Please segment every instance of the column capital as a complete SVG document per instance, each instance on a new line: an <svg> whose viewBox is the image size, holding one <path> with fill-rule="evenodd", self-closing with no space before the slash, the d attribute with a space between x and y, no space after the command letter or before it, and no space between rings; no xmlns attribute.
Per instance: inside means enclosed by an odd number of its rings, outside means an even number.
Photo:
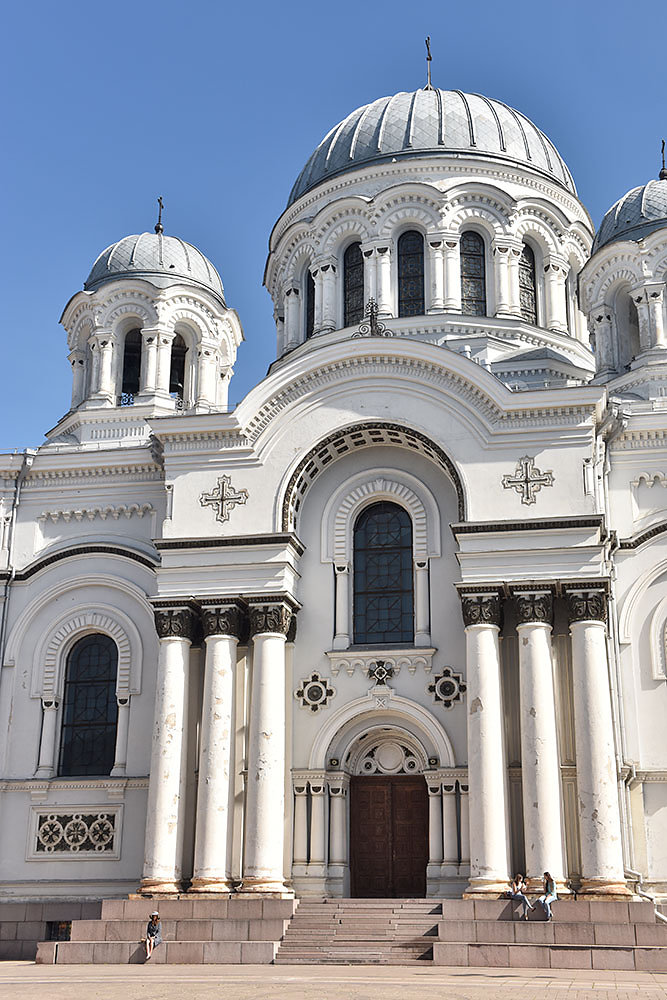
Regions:
<svg viewBox="0 0 667 1000"><path fill-rule="evenodd" d="M454 232L450 231L444 231L441 235L443 242L443 250L451 252L457 250L459 247L461 239L461 233L458 231Z"/></svg>
<svg viewBox="0 0 667 1000"><path fill-rule="evenodd" d="M467 587L457 587L461 601L463 621L466 628L475 625L490 625L501 628L503 617L503 603L500 588L492 587L471 588Z"/></svg>
<svg viewBox="0 0 667 1000"><path fill-rule="evenodd" d="M225 601L213 599L201 600L201 619L204 638L212 636L229 636L239 640L244 639L247 634L247 611L244 604L238 600Z"/></svg>
<svg viewBox="0 0 667 1000"><path fill-rule="evenodd" d="M291 599L286 596L281 598L269 597L262 599L249 600L250 637L263 633L278 633L289 637L299 606Z"/></svg>
<svg viewBox="0 0 667 1000"><path fill-rule="evenodd" d="M332 270L335 272L338 265L338 261L335 255L328 255L322 256L315 258L310 267L311 273L321 270L325 272Z"/></svg>
<svg viewBox="0 0 667 1000"><path fill-rule="evenodd" d="M608 585L605 580L596 585L591 584L573 585L563 588L563 593L567 602L568 622L570 626L582 622L588 621L598 622L606 625L608 618Z"/></svg>
<svg viewBox="0 0 667 1000"><path fill-rule="evenodd" d="M191 601L185 602L157 602L153 603L156 632L159 639L174 638L188 639L191 643L195 637L198 623L197 606Z"/></svg>
<svg viewBox="0 0 667 1000"><path fill-rule="evenodd" d="M552 271L566 275L569 270L569 265L565 257L557 253L549 253L544 259L544 264L543 264L545 273Z"/></svg>
<svg viewBox="0 0 667 1000"><path fill-rule="evenodd" d="M553 601L554 591L553 587L526 588L518 587L510 587L510 592L515 601L517 612L517 629L520 625L539 623L551 626L553 622Z"/></svg>

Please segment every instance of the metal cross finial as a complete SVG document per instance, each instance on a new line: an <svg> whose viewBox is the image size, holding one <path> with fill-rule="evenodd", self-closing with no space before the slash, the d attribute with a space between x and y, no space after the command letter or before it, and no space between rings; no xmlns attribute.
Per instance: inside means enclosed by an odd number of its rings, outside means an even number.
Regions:
<svg viewBox="0 0 667 1000"><path fill-rule="evenodd" d="M164 229L161 221L163 208L164 208L163 201L162 197L160 195L157 200L158 201L159 209L158 219L156 224L154 228L156 233L159 234L163 233Z"/></svg>
<svg viewBox="0 0 667 1000"><path fill-rule="evenodd" d="M662 139L661 151L662 159L662 168L659 174L659 180L667 180L667 168L665 162L665 139Z"/></svg>
<svg viewBox="0 0 667 1000"><path fill-rule="evenodd" d="M374 337L390 337L394 335L393 332L387 329L385 324L378 321L379 307L375 299L371 297L368 301L365 308L365 318L360 325L357 332L352 335L352 339L369 336Z"/></svg>
<svg viewBox="0 0 667 1000"><path fill-rule="evenodd" d="M431 65L432 57L430 47L430 36L426 37L425 41L427 52L427 84L424 90L432 90L433 88L431 84Z"/></svg>

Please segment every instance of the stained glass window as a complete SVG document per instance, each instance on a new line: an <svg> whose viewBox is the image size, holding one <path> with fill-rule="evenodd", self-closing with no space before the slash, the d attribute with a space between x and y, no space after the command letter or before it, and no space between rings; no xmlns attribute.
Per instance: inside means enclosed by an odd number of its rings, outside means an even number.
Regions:
<svg viewBox="0 0 667 1000"><path fill-rule="evenodd" d="M170 368L169 391L171 396L182 403L184 399L184 388L187 347L183 339L180 334L176 334L172 343Z"/></svg>
<svg viewBox="0 0 667 1000"><path fill-rule="evenodd" d="M121 405L133 405L135 395L140 391L140 376L142 341L141 330L132 328L126 335L124 344L121 393Z"/></svg>
<svg viewBox="0 0 667 1000"><path fill-rule="evenodd" d="M398 241L398 317L423 315L425 311L424 301L424 243L423 236L418 231L407 231L401 235Z"/></svg>
<svg viewBox="0 0 667 1000"><path fill-rule="evenodd" d="M485 245L482 236L472 230L462 233L460 245L462 307L462 314L482 316L486 314Z"/></svg>
<svg viewBox="0 0 667 1000"><path fill-rule="evenodd" d="M305 334L307 339L313 336L314 328L315 289L315 285L313 277L309 269L307 268L305 282Z"/></svg>
<svg viewBox="0 0 667 1000"><path fill-rule="evenodd" d="M524 243L519 263L520 309L522 318L529 323L537 326L536 280L535 265L535 257L532 248Z"/></svg>
<svg viewBox="0 0 667 1000"><path fill-rule="evenodd" d="M344 279L344 326L351 326L361 322L364 314L364 269L360 243L353 243L345 250L343 263Z"/></svg>
<svg viewBox="0 0 667 1000"><path fill-rule="evenodd" d="M388 502L379 502L365 509L357 519L354 529L354 642L362 644L384 644L414 642L414 631L412 529L410 517L403 508Z"/></svg>
<svg viewBox="0 0 667 1000"><path fill-rule="evenodd" d="M102 634L93 634L80 639L71 650L67 662L64 691L59 766L59 776L109 775L114 763L116 738L117 706L115 693L118 655L116 646L112 639Z"/></svg>

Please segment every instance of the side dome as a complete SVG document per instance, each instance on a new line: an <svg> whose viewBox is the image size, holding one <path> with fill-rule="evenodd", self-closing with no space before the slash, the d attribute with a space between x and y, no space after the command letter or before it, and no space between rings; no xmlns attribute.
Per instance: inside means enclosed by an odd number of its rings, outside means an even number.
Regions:
<svg viewBox="0 0 667 1000"><path fill-rule="evenodd" d="M196 284L215 294L224 306L224 291L221 279L215 267L197 248L177 237L145 232L141 234L127 236L105 249L96 260L83 288L90 291L99 288L103 283L121 278L144 278L156 286L164 288L184 281Z"/></svg>
<svg viewBox="0 0 667 1000"><path fill-rule="evenodd" d="M657 230L667 226L667 172L663 168L659 180L650 180L647 184L632 189L611 207L605 215L597 233L593 246L593 253L606 244L623 240L637 241Z"/></svg>
<svg viewBox="0 0 667 1000"><path fill-rule="evenodd" d="M356 110L331 130L310 157L293 187L288 202L288 207L305 193L332 177L372 163L398 158L455 153L460 156L478 156L512 162L546 175L575 195L576 191L571 174L553 143L524 115L501 102L480 95L436 89L424 89L382 98Z"/></svg>

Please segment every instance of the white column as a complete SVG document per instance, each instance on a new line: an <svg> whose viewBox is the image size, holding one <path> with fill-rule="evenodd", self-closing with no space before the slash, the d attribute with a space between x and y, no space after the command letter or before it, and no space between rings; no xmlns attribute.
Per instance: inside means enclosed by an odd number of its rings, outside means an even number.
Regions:
<svg viewBox="0 0 667 1000"><path fill-rule="evenodd" d="M510 248L506 241L500 242L494 240L493 251L493 256L495 275L496 301L495 316L511 316L509 280L509 266Z"/></svg>
<svg viewBox="0 0 667 1000"><path fill-rule="evenodd" d="M117 697L117 723L115 753L114 765L111 772L111 776L125 776L126 772L129 728L130 702L130 697L127 693Z"/></svg>
<svg viewBox="0 0 667 1000"><path fill-rule="evenodd" d="M169 396L169 387L171 367L171 354L172 344L176 334L172 331L159 330L157 338L157 368L156 391L165 396Z"/></svg>
<svg viewBox="0 0 667 1000"><path fill-rule="evenodd" d="M324 286L324 276L321 267L315 267L311 272L313 280L314 291L313 314L313 335L322 331L323 304ZM305 325L306 295L303 296L303 325Z"/></svg>
<svg viewBox="0 0 667 1000"><path fill-rule="evenodd" d="M313 865L323 865L326 860L326 801L327 787L323 776L315 776L310 779L311 807L311 817L309 863Z"/></svg>
<svg viewBox="0 0 667 1000"><path fill-rule="evenodd" d="M237 604L205 606L202 615L202 621L206 648L202 716L201 723L193 878L190 892L229 892L233 888L229 863L230 796L234 791L230 788L232 749L232 719L237 647L243 624L242 610Z"/></svg>
<svg viewBox="0 0 667 1000"><path fill-rule="evenodd" d="M606 640L607 600L605 589L596 589L577 590L568 588L567 597L572 648L573 694L575 714L575 735L582 869L581 895L628 896L629 892L625 882L612 715Z"/></svg>
<svg viewBox="0 0 667 1000"><path fill-rule="evenodd" d="M596 374L599 375L614 371L614 351L612 337L612 327L611 316L606 305L603 304L594 309L589 319L589 324L592 328L595 341Z"/></svg>
<svg viewBox="0 0 667 1000"><path fill-rule="evenodd" d="M320 327L323 332L328 332L333 330L337 327L336 304L336 268L334 262L327 262L321 266L322 282L322 311Z"/></svg>
<svg viewBox="0 0 667 1000"><path fill-rule="evenodd" d="M441 865L443 858L443 817L440 781L429 780L429 775L425 774L429 800L429 865Z"/></svg>
<svg viewBox="0 0 667 1000"><path fill-rule="evenodd" d="M377 257L374 246L362 245L361 250L364 261L364 308L370 297L377 301Z"/></svg>
<svg viewBox="0 0 667 1000"><path fill-rule="evenodd" d="M285 349L288 350L297 346L303 340L303 333L301 324L300 296L298 287L292 286L285 289L285 317L284 321L285 339Z"/></svg>
<svg viewBox="0 0 667 1000"><path fill-rule="evenodd" d="M428 312L444 312L445 290L444 240L438 238L434 240L429 238L427 242L429 249L431 281L430 298Z"/></svg>
<svg viewBox="0 0 667 1000"><path fill-rule="evenodd" d="M347 865L347 818L346 807L347 783L349 779L345 778L329 779L330 803L330 846L329 861L330 865Z"/></svg>
<svg viewBox="0 0 667 1000"><path fill-rule="evenodd" d="M665 336L663 302L664 296L664 285L660 284L651 284L646 287L649 315L649 319L651 335L651 346L660 348L665 347Z"/></svg>
<svg viewBox="0 0 667 1000"><path fill-rule="evenodd" d="M456 865L458 861L458 848L455 782L442 784L442 814L443 836L443 861L445 865Z"/></svg>
<svg viewBox="0 0 667 1000"><path fill-rule="evenodd" d="M199 348L198 355L197 389L196 406L213 407L216 403L216 383L217 361L216 350L213 345L202 344Z"/></svg>
<svg viewBox="0 0 667 1000"><path fill-rule="evenodd" d="M293 613L290 604L282 603L267 605L253 605L250 609L250 631L253 643L252 683L248 743L248 771L246 805L244 866L241 892L292 895L285 887L283 867L285 787L285 711L286 683L285 644Z"/></svg>
<svg viewBox="0 0 667 1000"><path fill-rule="evenodd" d="M155 610L156 630L160 638L147 810L143 875L140 890L145 893L178 893L181 889L186 774L185 770L187 750L186 727L188 707L190 650L195 620L193 610L187 607Z"/></svg>
<svg viewBox="0 0 667 1000"><path fill-rule="evenodd" d="M470 832L471 874L467 894L487 894L495 896L505 890L509 876L505 759L500 669L499 637L501 618L501 603L497 591L462 595L462 607L466 636L468 731L468 770L470 790Z"/></svg>
<svg viewBox="0 0 667 1000"><path fill-rule="evenodd" d="M96 377L93 386L94 394L99 397L103 397L104 401L115 402L112 372L114 343L110 332L105 331L94 334L95 353L97 360L94 372Z"/></svg>
<svg viewBox="0 0 667 1000"><path fill-rule="evenodd" d="M470 823L469 800L469 785L460 785L460 808L461 830L460 834L461 846L461 864L469 864L471 852L470 847Z"/></svg>
<svg viewBox="0 0 667 1000"><path fill-rule="evenodd" d="M71 407L73 408L79 405L83 401L85 393L85 355L83 351L76 349L69 354L69 359L72 370L72 384Z"/></svg>
<svg viewBox="0 0 667 1000"><path fill-rule="evenodd" d="M566 262L558 256L551 254L546 260L544 264L546 288L546 312L548 329L558 332L567 333L567 320L565 286L567 272L568 268Z"/></svg>
<svg viewBox="0 0 667 1000"><path fill-rule="evenodd" d="M335 564L334 568L335 578L335 614L336 618L333 650L347 649L351 644L349 617L349 589L350 581L349 566L345 564Z"/></svg>
<svg viewBox="0 0 667 1000"><path fill-rule="evenodd" d="M55 698L44 698L41 703L43 711L40 748L38 766L35 776L37 778L50 778L55 775L56 767L56 734L59 704Z"/></svg>
<svg viewBox="0 0 667 1000"><path fill-rule="evenodd" d="M391 273L392 259L391 248L387 243L377 248L378 261L377 266L377 299L380 317L388 317L392 315L393 311L393 299L391 285Z"/></svg>
<svg viewBox="0 0 667 1000"><path fill-rule="evenodd" d="M307 782L301 778L295 780L294 789L294 805L293 854L293 863L298 866L307 864L307 854L308 850L307 837Z"/></svg>
<svg viewBox="0 0 667 1000"><path fill-rule="evenodd" d="M521 242L515 243L510 242L510 247L508 257L508 281L509 303L509 310L512 316L521 317L520 287L519 276L519 264L521 253Z"/></svg>
<svg viewBox="0 0 667 1000"><path fill-rule="evenodd" d="M550 591L513 591L517 606L520 685L520 714L523 808L527 880L530 892L541 891L543 872L549 871L562 891L564 887L564 854L561 830L561 782L556 720L551 643L553 612L553 597Z"/></svg>
<svg viewBox="0 0 667 1000"><path fill-rule="evenodd" d="M461 313L461 276L460 253L460 234L447 234L444 244L445 270L444 305L445 312Z"/></svg>
<svg viewBox="0 0 667 1000"><path fill-rule="evenodd" d="M430 622L429 573L427 560L419 557L415 562L415 646L420 647L427 647L431 645Z"/></svg>
<svg viewBox="0 0 667 1000"><path fill-rule="evenodd" d="M142 331L142 357L141 359L140 394L153 394L157 385L157 360L158 342L159 331L154 328L144 328Z"/></svg>

